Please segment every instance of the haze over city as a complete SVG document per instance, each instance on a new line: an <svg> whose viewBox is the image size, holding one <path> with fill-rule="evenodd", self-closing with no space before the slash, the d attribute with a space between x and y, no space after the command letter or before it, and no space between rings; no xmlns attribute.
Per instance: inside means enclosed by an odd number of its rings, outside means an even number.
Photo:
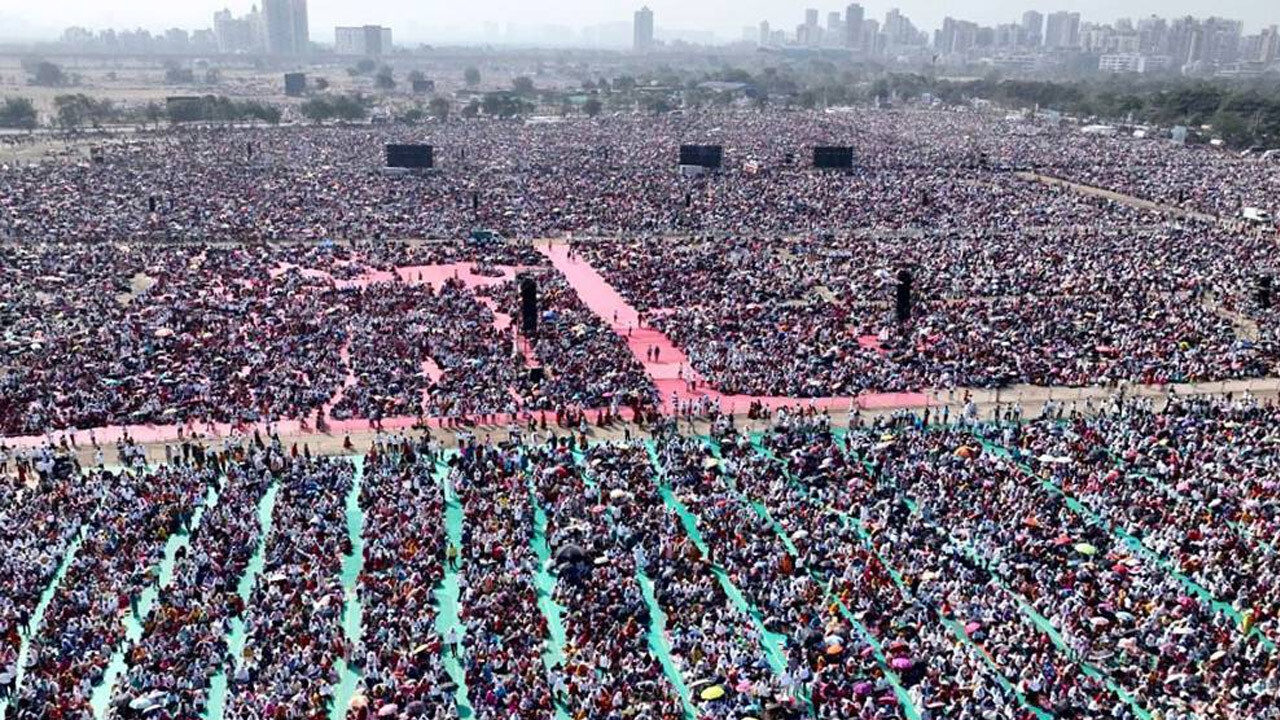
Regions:
<svg viewBox="0 0 1280 720"><path fill-rule="evenodd" d="M516 0L480 0L468 3L418 2L411 0L312 0L309 10L314 28L375 22L394 27L400 39L407 42L462 40L468 42L484 42L486 22L504 30L507 24L534 26L558 25L576 29L588 26L628 21L637 4L623 0L524 2ZM1190 15L1199 17L1212 15L1242 20L1250 31L1278 21L1276 7L1265 0L1226 0L1209 4L1192 0L1135 0L1121 4L1099 0L1031 0L1012 4L990 0L931 2L927 0L887 0L864 4L870 18L897 7L921 28L932 32L948 15L990 25L1009 21L1026 10L1079 12L1089 22L1111 22L1124 16L1135 20L1153 13L1168 18ZM67 26L80 25L92 29L141 27L155 32L171 27L202 27L214 12L228 6L235 13L247 12L251 2L171 2L167 0L135 0L118 4L80 0L57 0L20 4L8 0L0 4L0 39L53 39ZM829 4L767 0L678 2L674 0L656 0L647 4L654 10L659 28L711 31L720 39L737 39L741 28L765 20L780 27L795 23L806 7L818 7L821 12L843 9L843 3Z"/></svg>

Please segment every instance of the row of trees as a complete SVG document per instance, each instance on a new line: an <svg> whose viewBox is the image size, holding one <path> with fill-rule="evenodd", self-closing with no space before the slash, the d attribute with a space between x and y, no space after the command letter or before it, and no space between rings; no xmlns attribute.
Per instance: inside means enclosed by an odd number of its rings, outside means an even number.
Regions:
<svg viewBox="0 0 1280 720"><path fill-rule="evenodd" d="M198 122L264 122L274 124L281 122L282 114L278 107L257 101L240 101L220 96L209 96L174 99L163 105L153 101L142 106L122 106L106 98L96 98L82 93L57 95L53 101L53 120L57 127L70 132L86 127L99 128L107 124L134 123L157 125L166 120L171 123ZM39 125L39 113L30 98L9 97L0 106L0 127L33 130Z"/></svg>
<svg viewBox="0 0 1280 720"><path fill-rule="evenodd" d="M122 119L124 111L108 98L95 98L81 93L73 94L59 95L54 98L54 107L58 125L67 130L74 130L88 124L95 128Z"/></svg>
<svg viewBox="0 0 1280 720"><path fill-rule="evenodd" d="M170 61L165 63L165 73L164 77L167 84L196 84L199 77L199 82L208 85L216 85L221 81L222 77L221 71L217 68L207 68L198 76L194 69L183 67L174 62Z"/></svg>
<svg viewBox="0 0 1280 720"><path fill-rule="evenodd" d="M26 58L21 63L23 70L29 74L29 83L36 86L57 87L70 84L71 80L64 72L61 67L53 63L35 58Z"/></svg>
<svg viewBox="0 0 1280 720"><path fill-rule="evenodd" d="M14 129L23 129L30 130L35 128L38 123L38 114L33 102L28 98L8 97L0 107L0 127Z"/></svg>
<svg viewBox="0 0 1280 720"><path fill-rule="evenodd" d="M365 58L357 62L355 66L347 69L347 74L352 77L371 76L374 80L374 86L380 90L396 90L397 82L395 69L386 64L380 65L370 58ZM426 74L420 70L411 70L406 77L411 86L426 79ZM468 86L476 86L480 81L480 71L473 68L467 68L468 73L475 72L474 82L471 76L467 73L466 80Z"/></svg>
<svg viewBox="0 0 1280 720"><path fill-rule="evenodd" d="M243 123L260 121L275 125L283 119L281 110L273 105L257 101L240 101L222 96L207 95L202 97L171 99L166 105L166 114L171 123L198 122Z"/></svg>
<svg viewBox="0 0 1280 720"><path fill-rule="evenodd" d="M301 104L299 111L306 118L315 122L321 122L327 120L358 121L366 118L372 103L371 99L358 93L335 95L320 95L312 97Z"/></svg>
<svg viewBox="0 0 1280 720"><path fill-rule="evenodd" d="M925 91L948 103L960 103L976 98L986 99L1008 107L1053 109L1082 117L1115 122L1128 122L1163 125L1212 126L1214 135L1235 147L1258 145L1280 147L1280 84L1273 80L1239 81L1191 79L1144 79L1120 76L1099 80L1064 82L989 78L963 82L930 79L919 75L894 75L877 81L872 94L883 98L893 94L906 98Z"/></svg>
<svg viewBox="0 0 1280 720"><path fill-rule="evenodd" d="M1004 107L1053 109L1077 116L1111 122L1130 122L1161 125L1212 126L1213 134L1235 147L1257 146L1280 147L1280 79L1273 76L1246 81L1221 79L1159 78L1123 76L1077 80L1043 80L1005 79L996 74L977 80L956 81L925 73L899 73L872 66L839 64L821 58L746 69L726 66L711 70L656 67L639 77L623 75L612 80L583 78L581 88L610 106L634 106L652 112L663 112L677 106L695 107L730 103L744 98L756 105L807 108L898 100L916 100L926 93L946 104L960 104L983 98ZM733 93L702 88L704 81L742 83L744 89Z"/></svg>
<svg viewBox="0 0 1280 720"><path fill-rule="evenodd" d="M92 97L84 94L65 94L56 96L53 101L54 117L58 126L68 130L75 130L87 124L97 128L107 123L125 120L131 111L124 110L109 99ZM31 98L8 97L0 107L0 128L33 130L39 125L39 114Z"/></svg>

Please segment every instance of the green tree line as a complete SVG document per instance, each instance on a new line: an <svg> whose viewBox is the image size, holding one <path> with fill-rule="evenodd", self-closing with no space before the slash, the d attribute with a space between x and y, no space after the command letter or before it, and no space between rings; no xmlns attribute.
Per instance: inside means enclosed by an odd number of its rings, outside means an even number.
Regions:
<svg viewBox="0 0 1280 720"><path fill-rule="evenodd" d="M897 74L876 80L872 87L872 97L914 98L926 92L946 103L958 103L977 98L984 99L1009 107L1052 109L1082 117L1112 122L1127 122L1164 125L1212 126L1214 135L1235 147L1255 145L1280 146L1280 83L1264 80L1249 82L1218 80L1111 78L1097 80L1066 82L1006 79L987 79L962 82L929 79L921 75Z"/></svg>

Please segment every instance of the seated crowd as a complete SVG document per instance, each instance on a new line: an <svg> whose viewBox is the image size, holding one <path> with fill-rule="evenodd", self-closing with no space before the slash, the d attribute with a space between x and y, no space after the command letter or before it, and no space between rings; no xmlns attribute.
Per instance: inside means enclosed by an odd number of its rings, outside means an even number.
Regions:
<svg viewBox="0 0 1280 720"><path fill-rule="evenodd" d="M717 720L816 718L1215 720L1280 717L1279 409L1253 397L1112 399L1084 414L1051 403L1036 420L998 412L996 422L899 411L838 426L814 404L769 415L760 397L815 398L960 387L1087 386L1274 379L1280 360L1276 311L1259 276L1275 270L1274 236L1192 217L1176 219L1040 183L1007 170L1026 168L1208 213L1231 214L1276 183L1254 162L1203 148L1165 148L1118 137L1071 142L1066 130L971 111L739 112L555 123L438 123L429 131L445 167L427 184L372 173L382 143L406 138L398 127L175 130L110 143L105 164L49 163L0 169L0 438L0 478L0 720L430 719ZM714 392L682 399L691 430L657 414L673 377L726 394L750 395L763 432L718 412ZM154 465L126 431L109 466L95 428L175 425L182 433ZM676 147L686 140L722 141L734 154L724 173L685 178L669 166ZM282 421L302 433L357 429L375 436L363 458L349 436L335 458L280 440ZM798 149L846 138L864 164L852 173L808 169ZM596 272L640 314L630 330L575 282ZM642 364L627 335L662 331L688 361L664 368L653 345ZM538 333L517 334L522 276L539 279ZM903 269L915 280L910 319L896 319L894 291ZM451 425L458 446L445 451L427 418ZM587 437L629 409L644 422ZM540 240L570 235L568 258ZM505 425L501 441L466 428ZM608 146L610 162L582 164Z"/></svg>
<svg viewBox="0 0 1280 720"><path fill-rule="evenodd" d="M208 712L217 675L228 675L225 717L305 718L332 712L342 673L355 672L358 691L348 717L456 718L463 701L479 717L576 715L605 720L632 708L653 717L1012 717L1268 717L1280 707L1280 665L1273 572L1275 408L1248 398L1214 401L1173 398L1158 412L1147 401L1116 399L1092 416L1047 412L1040 419L999 424L895 414L841 428L812 409L783 410L765 433L740 432L728 415L714 420L709 438L688 437L656 425L650 438L598 442L535 429L526 441L461 440L457 452L444 454L428 437L381 436L359 466L286 449L279 439L227 440L218 452L188 443L159 468L67 470L59 446L13 459L28 473L0 508L21 530L5 539L11 580L1 678L12 717L95 717L91 704L106 684L111 716L193 717ZM356 532L365 546L355 605L343 588L343 557L352 552ZM157 573L173 537L188 537L167 581ZM280 490L269 532L256 515L271 487ZM445 621L442 593L457 583L457 628ZM240 657L229 651L237 618L248 629ZM341 619L353 607L360 612L357 636ZM131 614L142 628L135 638L125 631ZM34 598L51 597L37 617ZM155 605L138 603L155 586ZM250 569L261 545L263 568Z"/></svg>

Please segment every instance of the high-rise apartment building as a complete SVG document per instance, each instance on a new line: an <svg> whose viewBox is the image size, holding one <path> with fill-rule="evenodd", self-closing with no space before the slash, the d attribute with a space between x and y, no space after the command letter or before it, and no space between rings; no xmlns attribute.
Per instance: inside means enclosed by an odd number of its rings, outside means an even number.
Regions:
<svg viewBox="0 0 1280 720"><path fill-rule="evenodd" d="M228 8L214 14L213 33L218 51L224 53L258 52L264 49L263 19L256 4L250 13L242 17L235 17Z"/></svg>
<svg viewBox="0 0 1280 720"><path fill-rule="evenodd" d="M1063 11L1052 13L1047 17L1044 35L1044 47L1051 49L1074 48L1079 47L1080 14Z"/></svg>
<svg viewBox="0 0 1280 720"><path fill-rule="evenodd" d="M1201 59L1207 62L1218 64L1234 63L1240 59L1240 46L1243 33L1243 25L1242 21L1211 17L1204 20L1201 24L1203 40L1203 55Z"/></svg>
<svg viewBox="0 0 1280 720"><path fill-rule="evenodd" d="M887 47L926 45L928 41L927 35L919 31L910 20L895 8L887 12L883 26L883 33L886 37L885 41Z"/></svg>
<svg viewBox="0 0 1280 720"><path fill-rule="evenodd" d="M1022 47L1025 43L1025 35L1022 25L1015 23L1008 23L996 26L994 30L994 37L993 46L999 48L1011 48Z"/></svg>
<svg viewBox="0 0 1280 720"><path fill-rule="evenodd" d="M294 54L301 55L307 54L310 45L307 0L291 0L292 39L294 46Z"/></svg>
<svg viewBox="0 0 1280 720"><path fill-rule="evenodd" d="M1027 46L1034 47L1039 46L1043 43L1044 31L1044 15L1036 11L1027 11L1022 16L1021 26L1023 33L1023 41Z"/></svg>
<svg viewBox="0 0 1280 720"><path fill-rule="evenodd" d="M1280 58L1280 32L1275 24L1262 31L1258 55L1255 59L1260 62L1266 63L1270 63L1274 62Z"/></svg>
<svg viewBox="0 0 1280 720"><path fill-rule="evenodd" d="M633 46L635 51L640 52L648 50L653 46L654 38L654 20L652 11L649 7L645 6L634 13Z"/></svg>
<svg viewBox="0 0 1280 720"><path fill-rule="evenodd" d="M935 34L935 49L942 53L949 54L963 54L978 44L979 26L974 22L945 17L942 28Z"/></svg>
<svg viewBox="0 0 1280 720"><path fill-rule="evenodd" d="M376 56L390 53L392 48L390 28L374 25L367 25L359 27L335 27L335 52L340 55L353 55Z"/></svg>
<svg viewBox="0 0 1280 720"><path fill-rule="evenodd" d="M306 0L264 0L263 11L267 51L272 54L283 55L305 55L309 48L309 32Z"/></svg>
<svg viewBox="0 0 1280 720"><path fill-rule="evenodd" d="M864 49L862 40L863 26L865 19L865 10L860 4L854 3L846 7L844 20L845 42L846 47L858 50Z"/></svg>

